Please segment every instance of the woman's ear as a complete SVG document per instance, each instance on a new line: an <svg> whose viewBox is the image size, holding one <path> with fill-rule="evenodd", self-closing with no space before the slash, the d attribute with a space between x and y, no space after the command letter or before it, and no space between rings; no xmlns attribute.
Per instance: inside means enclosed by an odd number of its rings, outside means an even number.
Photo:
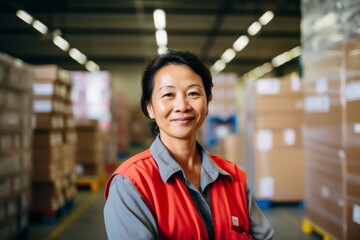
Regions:
<svg viewBox="0 0 360 240"><path fill-rule="evenodd" d="M147 103L147 110L150 118L152 119L156 118L155 117L152 105L151 103Z"/></svg>

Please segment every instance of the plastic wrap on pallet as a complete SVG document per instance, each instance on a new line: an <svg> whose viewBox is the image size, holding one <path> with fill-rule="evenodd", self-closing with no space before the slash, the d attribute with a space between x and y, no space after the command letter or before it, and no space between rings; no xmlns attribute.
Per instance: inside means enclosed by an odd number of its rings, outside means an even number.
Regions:
<svg viewBox="0 0 360 240"><path fill-rule="evenodd" d="M345 69L349 62L345 60L345 56L349 49L347 44L340 45L318 53L304 65L304 117L303 132L305 156L305 177L306 181L305 204L308 217L323 229L336 238L349 239L355 234L360 234L351 231L359 227L356 218L360 201L360 196L357 190L360 186L360 147L360 135L356 127L360 120L360 113L355 109L360 109L360 98L356 97L358 80L353 81L348 78ZM350 78L354 77L353 71ZM357 60L352 59L352 63Z"/></svg>
<svg viewBox="0 0 360 240"><path fill-rule="evenodd" d="M306 185L305 198L306 216L312 223L320 228L334 239L360 239L360 191L360 132L360 50L360 24L358 20L360 15L360 1L303 1L302 3L303 18L302 23L302 39L305 50L302 60L304 68L303 80L304 86L304 117L303 132L305 160L305 175Z"/></svg>
<svg viewBox="0 0 360 240"><path fill-rule="evenodd" d="M356 0L324 1L325 0L302 0L301 7L302 14L301 27L301 38L303 49L306 52L318 51L324 49L360 35L359 25L360 7L360 2Z"/></svg>

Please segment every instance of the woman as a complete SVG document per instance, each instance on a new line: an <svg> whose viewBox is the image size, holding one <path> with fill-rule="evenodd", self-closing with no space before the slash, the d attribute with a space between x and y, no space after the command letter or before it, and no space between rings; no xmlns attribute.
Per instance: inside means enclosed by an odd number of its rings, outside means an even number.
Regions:
<svg viewBox="0 0 360 240"><path fill-rule="evenodd" d="M210 72L200 60L191 52L169 51L158 56L148 65L143 74L141 106L144 114L152 120L151 129L156 138L149 149L136 155L122 163L108 181L105 194L106 201L104 212L106 229L109 239L272 239L273 230L253 199L246 183L246 174L235 165L221 158L208 153L196 140L197 131L201 127L208 112L208 104L212 97L212 78Z"/></svg>

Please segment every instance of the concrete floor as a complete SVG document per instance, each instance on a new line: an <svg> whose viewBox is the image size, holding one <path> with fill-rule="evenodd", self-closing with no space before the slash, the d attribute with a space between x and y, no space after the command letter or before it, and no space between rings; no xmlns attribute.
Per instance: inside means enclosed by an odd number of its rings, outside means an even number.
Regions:
<svg viewBox="0 0 360 240"><path fill-rule="evenodd" d="M78 239L96 240L107 239L103 219L103 208L104 204L103 193L103 188L96 192L92 192L88 190L80 190L76 196L75 204L70 211L53 223L40 224L30 223L29 240L46 240L55 239L59 240ZM319 240L323 238L315 234L309 235L304 235L301 230L301 225L304 215L304 209L296 205L276 205L264 211L276 233L275 240L305 240Z"/></svg>

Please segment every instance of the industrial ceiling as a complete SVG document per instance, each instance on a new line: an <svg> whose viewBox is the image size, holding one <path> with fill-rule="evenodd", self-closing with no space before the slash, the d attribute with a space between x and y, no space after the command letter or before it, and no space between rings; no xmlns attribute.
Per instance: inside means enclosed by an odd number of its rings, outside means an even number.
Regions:
<svg viewBox="0 0 360 240"><path fill-rule="evenodd" d="M100 1L90 0L0 0L0 51L23 60L31 64L57 64L68 70L85 70L85 66L70 58L68 53L55 46L52 40L55 34L60 34L73 47L78 49L103 70L110 70L130 65L142 68L145 62L157 54L153 16L154 9L163 9L166 14L166 28L168 39L167 47L172 49L185 50L196 53L210 68L220 58L224 51L231 47L240 36L245 35L249 37L249 44L241 51L236 53L235 58L227 64L223 71L236 73L241 76L253 69L271 60L278 55L300 45L300 0L206 0L104 0ZM46 34L40 33L16 16L17 10L24 10L49 28ZM248 27L267 11L272 11L275 17L254 36L250 36L247 31ZM281 66L273 70L281 73ZM298 60L293 60L290 64L296 65Z"/></svg>

